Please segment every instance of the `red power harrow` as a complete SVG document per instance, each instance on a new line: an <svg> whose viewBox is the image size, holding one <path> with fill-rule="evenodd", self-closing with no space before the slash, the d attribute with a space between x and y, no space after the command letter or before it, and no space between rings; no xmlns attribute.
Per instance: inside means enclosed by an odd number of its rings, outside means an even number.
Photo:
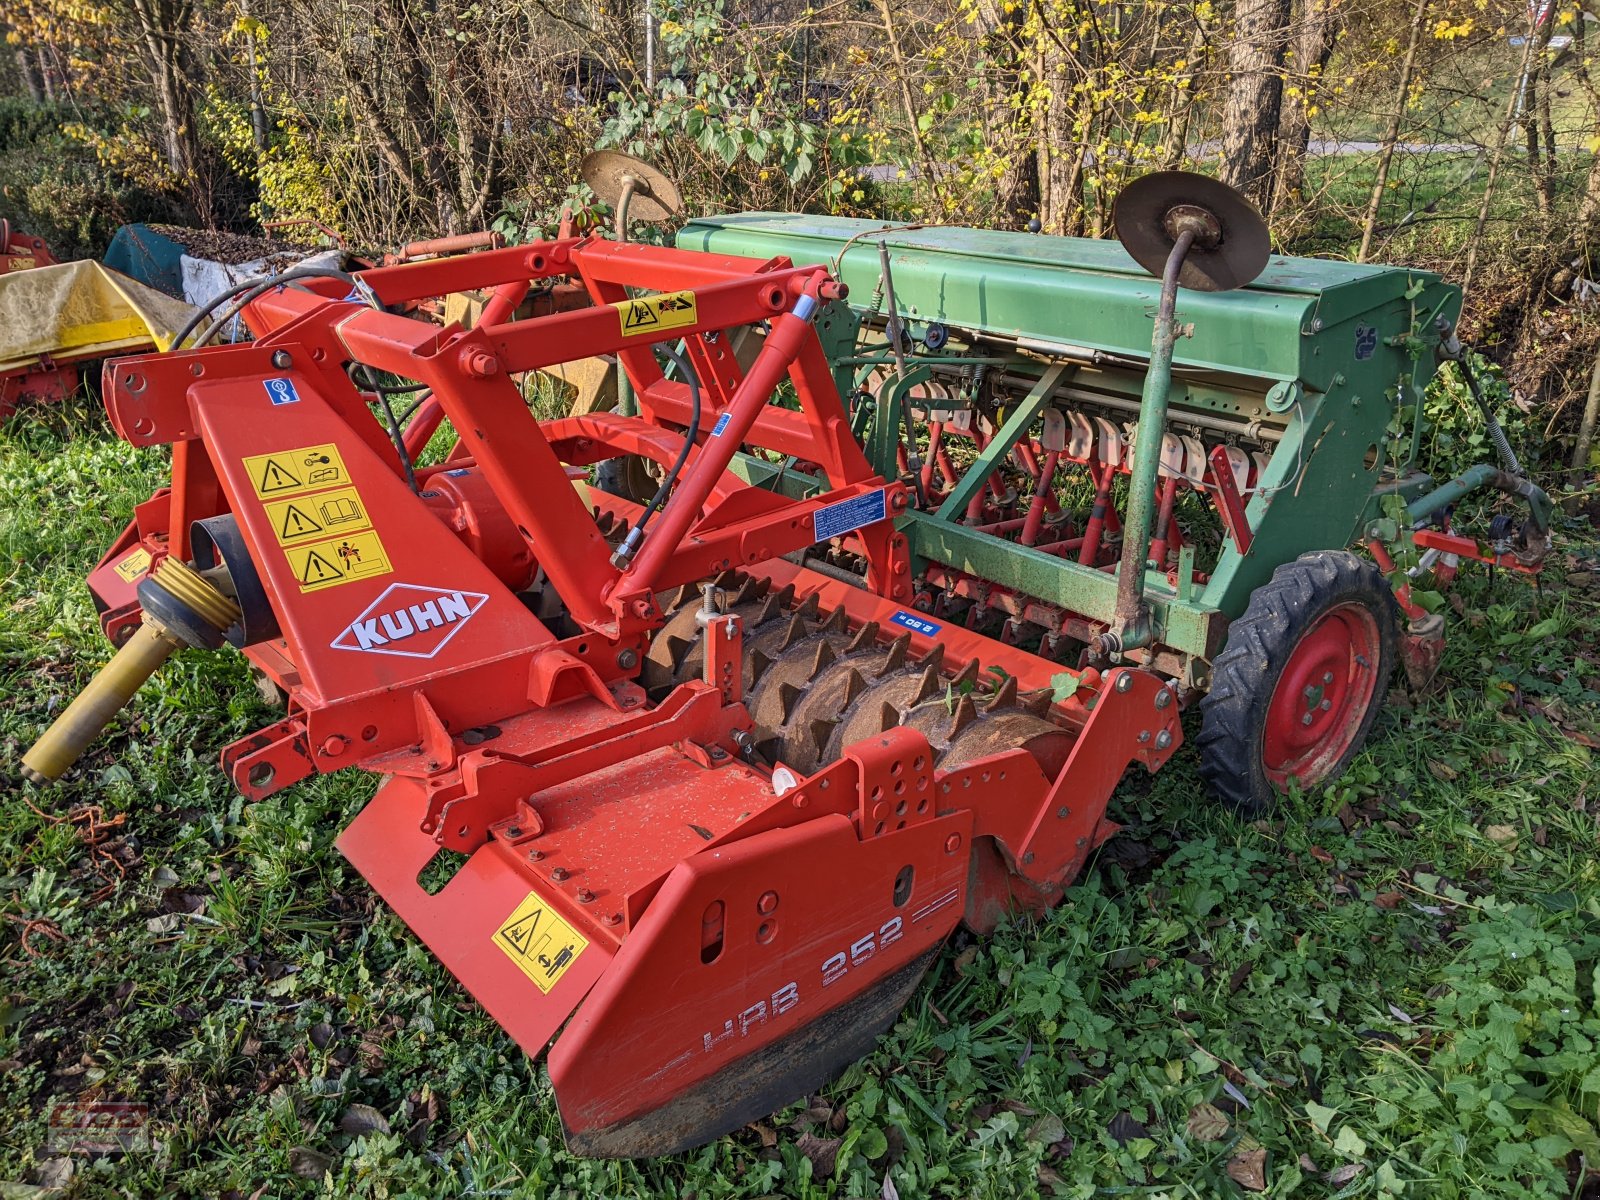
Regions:
<svg viewBox="0 0 1600 1200"><path fill-rule="evenodd" d="M1065 702L1050 700L1061 665L912 610L913 568L893 518L907 506L905 486L876 477L859 447L814 327L844 290L820 268L586 239L564 240L364 272L361 285L387 307L463 289L493 289L483 320L469 332L390 314L333 282L271 292L248 307L255 343L118 360L106 369L105 399L118 433L136 445L172 444L173 473L90 578L108 636L124 645L113 703L87 692L28 758L35 777L54 777L172 646L233 642L288 695L288 715L223 752L224 769L244 795L257 799L316 773L359 766L384 780L338 843L343 853L530 1056L545 1052L571 1147L592 1156L647 1156L694 1146L792 1101L871 1048L958 923L986 932L1008 911L1050 906L1114 827L1103 815L1108 796L1131 762L1158 769L1182 739L1173 688L1144 669L1083 670ZM620 356L643 414L535 420L513 376L603 352ZM425 384L459 438L445 462L414 472L372 414L351 364ZM670 472L687 457L658 513L586 488L587 467L621 455L642 456ZM748 486L728 468L737 450L768 450L819 466L828 489L803 500ZM529 289L561 276L583 287L591 306L508 323ZM867 563L860 585L785 560L817 542L852 551ZM446 884L431 893L418 879L442 851L464 857ZM744 325L762 329L759 353L742 369L729 336ZM652 346L681 340L688 369L665 375ZM405 439L415 452L432 423Z"/></svg>

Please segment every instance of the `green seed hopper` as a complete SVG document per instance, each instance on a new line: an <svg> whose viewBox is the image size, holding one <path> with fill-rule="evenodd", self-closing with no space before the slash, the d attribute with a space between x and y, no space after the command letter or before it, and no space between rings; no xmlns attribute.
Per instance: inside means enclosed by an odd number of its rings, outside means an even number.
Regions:
<svg viewBox="0 0 1600 1200"><path fill-rule="evenodd" d="M691 220L676 237L680 248L832 265L851 294L819 323L843 394L856 397L858 430L883 474L919 481L923 502L901 520L925 588L919 607L979 625L1001 619L1008 638L1069 658L1145 662L1197 693L1213 689L1231 629L1288 563L1364 540L1396 586L1410 625L1378 639L1374 650L1401 651L1419 683L1437 662L1441 623L1412 601L1407 578L1392 561L1454 564L1464 557L1531 568L1543 553L1549 505L1509 454L1441 487L1418 468L1423 390L1441 361L1461 357L1453 332L1461 292L1430 271L1271 255L1259 229L1260 270L1242 286L1176 278L1175 310L1163 317L1161 268L1171 236L1139 261L1118 242L943 227L897 226L845 218L756 212ZM1456 500L1485 486L1526 497L1534 515L1517 527L1502 522L1494 548L1452 534L1447 519ZM795 492L809 486L803 465L750 460L742 462L750 481ZM1159 468L1139 470L1145 447L1159 447ZM1141 590L1119 563L1142 562ZM1196 176L1151 176L1168 190ZM1239 227L1259 220L1241 206ZM1338 733L1339 759L1354 751Z"/></svg>

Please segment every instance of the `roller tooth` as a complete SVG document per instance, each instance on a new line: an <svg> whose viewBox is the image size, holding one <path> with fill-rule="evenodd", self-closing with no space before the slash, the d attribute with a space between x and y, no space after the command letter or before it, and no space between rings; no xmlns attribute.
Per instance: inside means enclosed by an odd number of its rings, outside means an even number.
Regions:
<svg viewBox="0 0 1600 1200"><path fill-rule="evenodd" d="M923 673L918 690L911 702L911 706L922 703L938 694L939 686L939 675L935 666L929 666Z"/></svg>
<svg viewBox="0 0 1600 1200"><path fill-rule="evenodd" d="M1020 695L1018 702L1023 709L1033 715L1042 717L1047 714L1053 702L1051 689L1046 688Z"/></svg>
<svg viewBox="0 0 1600 1200"><path fill-rule="evenodd" d="M595 523L602 536L607 536L610 534L614 521L612 514L606 510L600 510L595 517Z"/></svg>
<svg viewBox="0 0 1600 1200"><path fill-rule="evenodd" d="M681 662L684 654L692 644L692 639L683 638L673 635L664 638L664 644L668 652L671 661L675 664Z"/></svg>
<svg viewBox="0 0 1600 1200"><path fill-rule="evenodd" d="M1000 683L985 706L985 711L992 711L1015 704L1018 696L1018 684L1015 676L1007 675Z"/></svg>
<svg viewBox="0 0 1600 1200"><path fill-rule="evenodd" d="M792 604L796 593L795 585L790 583L785 585L782 589L775 594L780 603L785 606Z"/></svg>
<svg viewBox="0 0 1600 1200"><path fill-rule="evenodd" d="M956 705L946 737L947 741L955 738L960 731L978 719L978 709L970 694L961 696Z"/></svg>
<svg viewBox="0 0 1600 1200"><path fill-rule="evenodd" d="M942 664L945 652L944 643L935 643L926 656L917 664L925 667L930 666L936 669Z"/></svg>
<svg viewBox="0 0 1600 1200"><path fill-rule="evenodd" d="M778 648L781 652L806 637L809 632L806 619L800 615L796 615L791 621Z"/></svg>
<svg viewBox="0 0 1600 1200"><path fill-rule="evenodd" d="M782 612L784 608L784 603L778 595L769 595L764 600L761 607L758 611L754 624L759 626Z"/></svg>
<svg viewBox="0 0 1600 1200"><path fill-rule="evenodd" d="M879 627L875 621L868 621L854 636L847 647L847 653L855 653L870 646L876 640Z"/></svg>
<svg viewBox="0 0 1600 1200"><path fill-rule="evenodd" d="M890 702L884 700L880 712L880 728L885 731L899 725L902 715L900 711Z"/></svg>
<svg viewBox="0 0 1600 1200"><path fill-rule="evenodd" d="M844 610L841 606L832 611L820 628L825 632L844 632L849 628Z"/></svg>
<svg viewBox="0 0 1600 1200"><path fill-rule="evenodd" d="M796 611L799 616L811 620L815 620L819 614L820 608L819 595L813 591L801 604Z"/></svg>
<svg viewBox="0 0 1600 1200"><path fill-rule="evenodd" d="M868 687L865 677L859 671L852 668L846 676L843 696L840 706L841 710L848 705Z"/></svg>
<svg viewBox="0 0 1600 1200"><path fill-rule="evenodd" d="M976 682L979 672L978 659L974 658L967 661L953 676L952 682L956 685Z"/></svg>
<svg viewBox="0 0 1600 1200"><path fill-rule="evenodd" d="M838 655L829 642L822 640L818 645L816 653L808 673L810 678L814 678L821 672L824 667L837 660Z"/></svg>
<svg viewBox="0 0 1600 1200"><path fill-rule="evenodd" d="M730 604L740 604L759 597L760 593L760 588L757 580L752 577L746 576L741 583L736 593L732 599Z"/></svg>
<svg viewBox="0 0 1600 1200"><path fill-rule="evenodd" d="M758 681L773 662L773 658L760 649L753 649L746 656L752 676L752 681Z"/></svg>
<svg viewBox="0 0 1600 1200"><path fill-rule="evenodd" d="M786 719L793 709L794 705L802 695L804 689L798 685L786 682L778 685L778 698Z"/></svg>
<svg viewBox="0 0 1600 1200"><path fill-rule="evenodd" d="M820 754L839 722L837 718L821 718L811 722L808 731L809 736L816 751Z"/></svg>
<svg viewBox="0 0 1600 1200"><path fill-rule="evenodd" d="M911 634L906 632L892 642L883 666L878 674L885 675L901 668L904 664L908 654L911 641Z"/></svg>

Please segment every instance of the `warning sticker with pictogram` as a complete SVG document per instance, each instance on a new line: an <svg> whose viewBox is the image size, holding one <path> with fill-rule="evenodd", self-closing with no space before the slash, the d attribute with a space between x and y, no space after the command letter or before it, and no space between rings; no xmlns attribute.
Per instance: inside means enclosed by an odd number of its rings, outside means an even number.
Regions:
<svg viewBox="0 0 1600 1200"><path fill-rule="evenodd" d="M545 993L549 993L588 945L588 941L579 934L536 893L530 893L505 920L493 935L493 943Z"/></svg>
<svg viewBox="0 0 1600 1200"><path fill-rule="evenodd" d="M320 542L285 546L285 553L301 592L305 593L360 580L376 578L392 573L392 567L377 533L367 530Z"/></svg>
<svg viewBox="0 0 1600 1200"><path fill-rule="evenodd" d="M133 583L149 569L153 557L141 546L113 566L114 572L127 583Z"/></svg>
<svg viewBox="0 0 1600 1200"><path fill-rule="evenodd" d="M256 495L264 501L349 484L350 478L336 445L323 444L268 454L249 456L242 460Z"/></svg>
<svg viewBox="0 0 1600 1200"><path fill-rule="evenodd" d="M698 322L697 300L693 291L681 291L618 302L612 305L619 313L621 332L624 336L651 334L694 325Z"/></svg>
<svg viewBox="0 0 1600 1200"><path fill-rule="evenodd" d="M283 545L370 528L371 524L364 504L355 488L348 488L287 500L270 501L264 505L277 540Z"/></svg>

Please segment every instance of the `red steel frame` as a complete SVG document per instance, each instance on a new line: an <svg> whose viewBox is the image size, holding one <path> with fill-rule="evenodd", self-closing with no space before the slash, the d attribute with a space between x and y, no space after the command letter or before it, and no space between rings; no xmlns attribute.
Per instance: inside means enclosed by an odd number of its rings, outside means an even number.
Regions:
<svg viewBox="0 0 1600 1200"><path fill-rule="evenodd" d="M838 290L821 269L590 239L569 239L364 272L362 279L386 306L466 288L495 289L485 325L442 329L346 299L337 283L269 293L249 306L254 344L127 359L107 366L104 396L116 430L135 445L173 444L172 485L149 500L89 580L113 639L137 620L136 580L166 553L189 558L192 522L227 513L236 518L282 634L245 652L289 694L288 716L225 750L223 764L244 795L259 798L314 773L359 766L387 779L339 841L342 852L531 1055L572 1018L549 1063L571 1142L590 1154L642 1154L681 1148L770 1110L867 1047L934 951L959 920L990 929L1009 907L1051 904L1113 827L1104 817L1106 798L1131 762L1158 769L1182 740L1174 694L1151 672L1086 672L1054 720L1079 736L1054 779L1021 749L940 773L922 735L901 728L867 741L789 791L740 757L740 735L752 725L739 699L736 637L706 657L716 683L685 683L652 709L634 679L665 590L735 568L811 594L858 626L908 615L914 584L894 516L906 506L905 488L876 477L855 441L809 316ZM385 572L307 588L254 472L309 450L360 497ZM633 560L621 571L568 471L624 452L672 462L690 419L688 386L663 376L650 344L682 337L703 391L700 436L677 487ZM460 441L413 495L392 446L344 368L353 361L428 385ZM638 393L642 416L597 415L538 423L511 376L598 353L618 353ZM881 493L882 516L843 535L869 565L863 588L851 587L782 560L814 542L819 511ZM449 596L458 622L430 653L368 652L351 633L412 599L420 640L426 596ZM801 501L746 487L726 470L741 444L776 450L820 465L830 489ZM947 655L1002 668L1025 688L1047 686L1061 667L963 628L937 633ZM529 906L573 933L546 987L505 948L507 922ZM660 335L628 336L620 323L632 290L693 292L693 319ZM581 281L594 306L519 322L503 321L532 282L559 276ZM560 639L516 597L540 568L582 632ZM470 856L442 890L430 895L417 878L442 848ZM768 331L748 371L734 359L726 332L763 321ZM632 520L638 507L597 494L597 506ZM814 1048L797 1064L780 1057L795 1036ZM769 403L787 378L799 409ZM917 651L934 642L912 626Z"/></svg>

